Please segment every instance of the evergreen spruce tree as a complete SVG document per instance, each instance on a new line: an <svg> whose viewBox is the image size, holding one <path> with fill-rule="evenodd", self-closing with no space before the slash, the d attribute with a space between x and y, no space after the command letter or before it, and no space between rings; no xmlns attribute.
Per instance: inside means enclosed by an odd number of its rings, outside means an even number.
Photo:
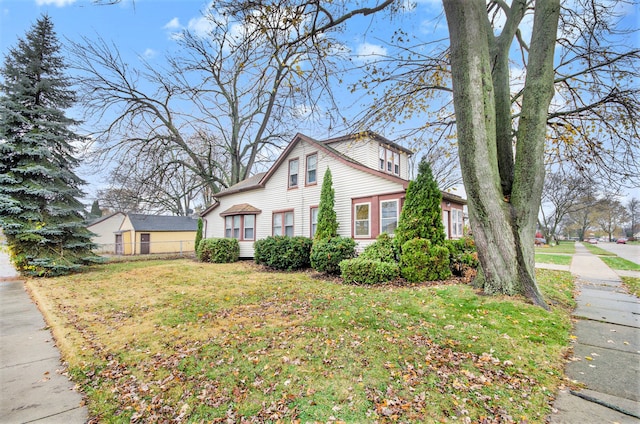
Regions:
<svg viewBox="0 0 640 424"><path fill-rule="evenodd" d="M72 106L75 100L75 93L71 90L70 81L63 73L66 69L51 19L45 15L39 19L22 40L18 40L17 47L11 48L5 56L0 85L0 224L6 236L13 262L23 274L41 276L63 275L78 269L84 264L99 259L92 252L91 234L83 225L84 207L78 199L83 194L80 188L85 183L72 171L78 164L72 143L84 140L71 129L79 123L65 116L64 110Z"/></svg>
<svg viewBox="0 0 640 424"><path fill-rule="evenodd" d="M336 214L334 209L335 197L335 192L332 186L332 175L330 170L328 167L324 175L321 190L320 202L318 212L318 219L316 232L314 238L316 240L328 239L337 236L338 223Z"/></svg>
<svg viewBox="0 0 640 424"><path fill-rule="evenodd" d="M410 182L407 189L405 202L403 206L398 225L394 233L394 237L399 249L408 240L419 238L430 240L431 245L444 245L445 235L441 207L442 194L438 187L437 183L433 177L428 161L424 158L420 162L416 179Z"/></svg>
<svg viewBox="0 0 640 424"><path fill-rule="evenodd" d="M90 216L91 219L94 219L102 217L102 210L100 209L99 202L98 200L94 200L91 207Z"/></svg>

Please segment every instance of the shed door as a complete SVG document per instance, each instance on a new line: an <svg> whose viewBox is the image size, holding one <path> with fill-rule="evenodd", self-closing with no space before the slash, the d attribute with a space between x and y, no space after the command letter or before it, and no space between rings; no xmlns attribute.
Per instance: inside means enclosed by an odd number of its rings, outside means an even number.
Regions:
<svg viewBox="0 0 640 424"><path fill-rule="evenodd" d="M115 254L120 255L124 254L123 253L123 245L122 234L116 234L115 237Z"/></svg>
<svg viewBox="0 0 640 424"><path fill-rule="evenodd" d="M141 233L141 235L140 254L149 254L150 252L150 234L148 233Z"/></svg>

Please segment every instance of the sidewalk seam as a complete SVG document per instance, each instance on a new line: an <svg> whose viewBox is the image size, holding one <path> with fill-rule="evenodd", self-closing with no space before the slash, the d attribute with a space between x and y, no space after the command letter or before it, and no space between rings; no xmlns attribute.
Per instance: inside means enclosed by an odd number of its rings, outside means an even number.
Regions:
<svg viewBox="0 0 640 424"><path fill-rule="evenodd" d="M616 411L628 416L631 416L640 419L640 415L630 411L628 411L615 405L609 403L588 395L580 393L570 389L569 393L580 398L588 401L594 403L598 404L605 407Z"/></svg>
<svg viewBox="0 0 640 424"><path fill-rule="evenodd" d="M84 406L80 406L72 408L62 411L46 416L41 417L33 420L23 422L23 424L35 423L40 422L47 419L76 410L84 408L86 406L82 405Z"/></svg>
<svg viewBox="0 0 640 424"><path fill-rule="evenodd" d="M60 356L56 355L53 356L39 359L21 363L11 365L3 366L0 369L8 369L12 368L36 363L50 360L54 359L60 361ZM59 363L62 365L62 362Z"/></svg>

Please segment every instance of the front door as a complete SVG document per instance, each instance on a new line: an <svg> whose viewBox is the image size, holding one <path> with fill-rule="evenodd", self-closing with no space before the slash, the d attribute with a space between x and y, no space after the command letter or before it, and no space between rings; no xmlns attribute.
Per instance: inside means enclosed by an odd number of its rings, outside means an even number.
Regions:
<svg viewBox="0 0 640 424"><path fill-rule="evenodd" d="M148 233L141 233L140 255L141 254L149 254L150 252L150 234Z"/></svg>

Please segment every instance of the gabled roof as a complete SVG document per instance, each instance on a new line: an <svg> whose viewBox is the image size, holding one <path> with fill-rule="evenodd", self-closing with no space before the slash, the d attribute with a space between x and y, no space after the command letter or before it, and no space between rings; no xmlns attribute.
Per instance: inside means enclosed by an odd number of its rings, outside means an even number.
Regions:
<svg viewBox="0 0 640 424"><path fill-rule="evenodd" d="M129 219L135 231L197 231L197 220L189 217L179 216L143 215L145 214L128 214Z"/></svg>
<svg viewBox="0 0 640 424"><path fill-rule="evenodd" d="M95 225L112 218L116 216L117 215L122 215L122 219L124 219L125 215L123 212L115 212L108 215L94 219L87 224L87 227Z"/></svg>
<svg viewBox="0 0 640 424"><path fill-rule="evenodd" d="M342 142L350 140L355 141L363 140L367 138L377 141L382 144L403 152L410 156L411 156L415 153L413 151L402 146L372 131L365 131L357 133L346 135L322 141L321 143L327 145L339 142Z"/></svg>
<svg viewBox="0 0 640 424"><path fill-rule="evenodd" d="M289 144L267 172L262 172L244 180L215 195L220 197L239 192L263 188L269 179L296 146L300 141L304 141L315 146L330 156L338 160L362 171L403 184L406 189L408 181L390 174L373 169L341 153L329 145L330 144L351 139L356 140L361 137L367 136L391 145L408 153L413 154L410 150L401 147L385 138L374 133L362 133L330 139L325 141L319 141L298 132Z"/></svg>

